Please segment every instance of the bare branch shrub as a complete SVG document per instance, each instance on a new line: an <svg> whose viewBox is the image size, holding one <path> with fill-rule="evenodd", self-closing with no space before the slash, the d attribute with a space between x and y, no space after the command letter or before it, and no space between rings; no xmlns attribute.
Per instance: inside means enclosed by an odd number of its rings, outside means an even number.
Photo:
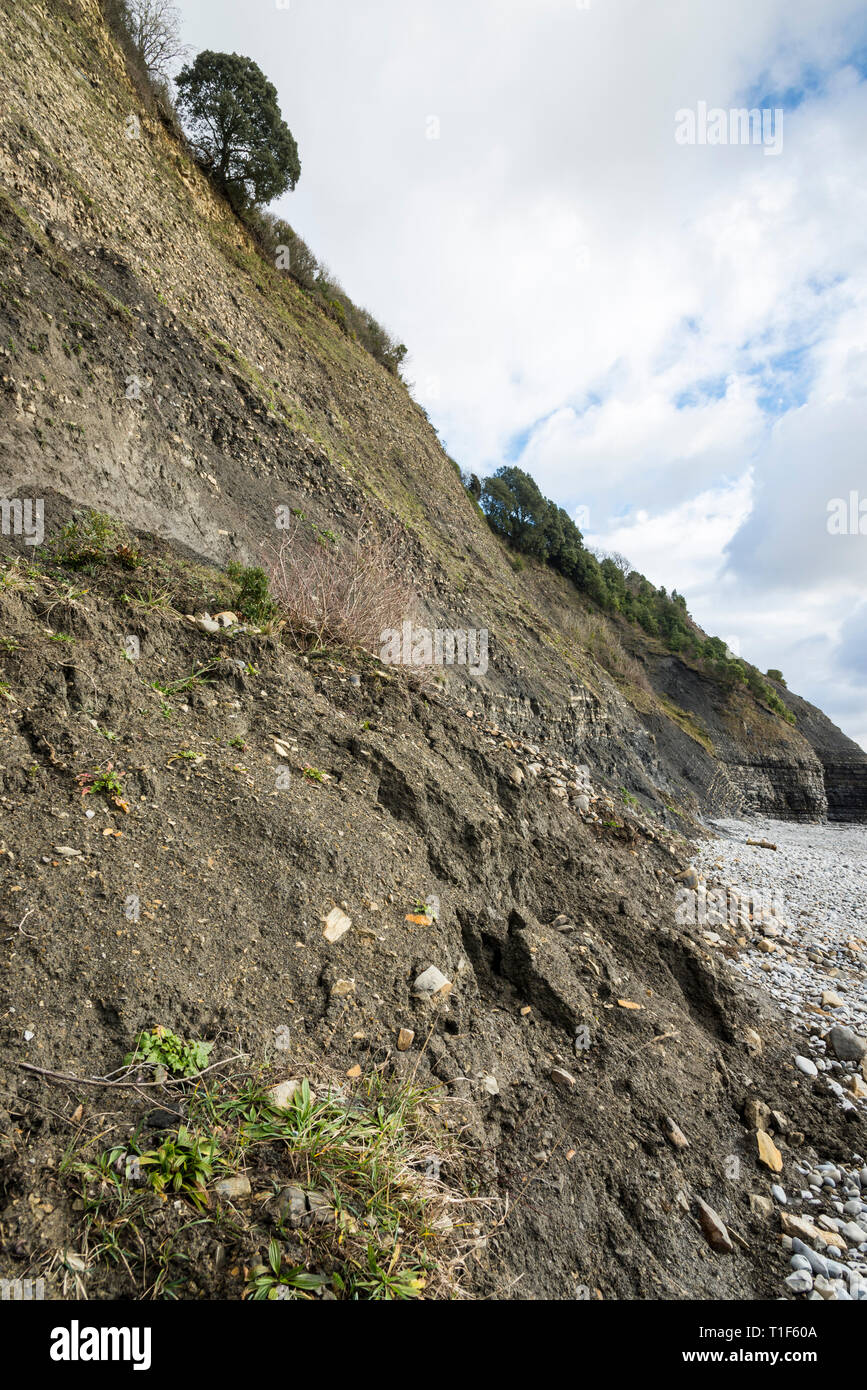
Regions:
<svg viewBox="0 0 867 1390"><path fill-rule="evenodd" d="M400 548L401 528L396 522L383 532L377 529L370 517L363 517L355 536L337 544L297 520L270 561L270 590L298 647L335 645L360 648L378 655L384 631L411 619L417 601Z"/></svg>
<svg viewBox="0 0 867 1390"><path fill-rule="evenodd" d="M570 628L569 637L579 644L606 670L616 678L622 679L644 691L650 692L652 688L644 666L626 651L613 624L601 614L585 613L576 617Z"/></svg>
<svg viewBox="0 0 867 1390"><path fill-rule="evenodd" d="M180 13L171 0L125 0L127 26L133 43L148 72L166 81L169 76L169 67L184 58L189 51L180 38Z"/></svg>

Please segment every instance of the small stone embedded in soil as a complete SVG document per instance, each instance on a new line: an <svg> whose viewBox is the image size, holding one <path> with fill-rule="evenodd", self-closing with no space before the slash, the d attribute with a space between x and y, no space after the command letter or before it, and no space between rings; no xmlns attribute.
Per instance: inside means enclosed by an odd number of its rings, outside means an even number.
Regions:
<svg viewBox="0 0 867 1390"><path fill-rule="evenodd" d="M815 1064L811 1059L800 1056L796 1056L794 1059L795 1066L805 1075L809 1077L814 1078L818 1076L818 1070Z"/></svg>
<svg viewBox="0 0 867 1390"><path fill-rule="evenodd" d="M783 1164L782 1155L767 1132L760 1129L756 1133L759 1162L774 1172L782 1172Z"/></svg>
<svg viewBox="0 0 867 1390"><path fill-rule="evenodd" d="M401 1027L398 1033L397 1044L398 1051L407 1051L412 1045L415 1035L414 1030Z"/></svg>
<svg viewBox="0 0 867 1390"><path fill-rule="evenodd" d="M289 1185L281 1190L274 1201L275 1208L281 1220L291 1227L299 1227L308 1215L307 1197L304 1190L295 1185Z"/></svg>
<svg viewBox="0 0 867 1390"><path fill-rule="evenodd" d="M763 1044L760 1036L753 1028L746 1028L744 1032L744 1038L748 1051L754 1055L761 1055L763 1048Z"/></svg>
<svg viewBox="0 0 867 1390"><path fill-rule="evenodd" d="M340 940L351 927L351 919L340 909L335 907L324 920L323 937L332 944Z"/></svg>
<svg viewBox="0 0 867 1390"><path fill-rule="evenodd" d="M550 1073L551 1079L559 1086L565 1088L571 1087L576 1085L576 1080L567 1070L557 1067L553 1067Z"/></svg>
<svg viewBox="0 0 867 1390"><path fill-rule="evenodd" d="M241 1174L217 1181L215 1188L217 1194L232 1200L237 1200L249 1196L251 1192L251 1185L249 1179Z"/></svg>
<svg viewBox="0 0 867 1390"><path fill-rule="evenodd" d="M683 1150L689 1147L689 1141L675 1121L670 1116L666 1116L664 1124L666 1137L673 1147Z"/></svg>
<svg viewBox="0 0 867 1390"><path fill-rule="evenodd" d="M265 1094L268 1101L274 1108L282 1110L294 1108L295 1098L302 1088L302 1079L292 1078L278 1083L267 1090ZM311 1091L311 1099L315 1098L315 1094Z"/></svg>
<svg viewBox="0 0 867 1390"><path fill-rule="evenodd" d="M749 1199L751 1212L763 1219L769 1219L773 1216L774 1208L772 1200L763 1194L750 1194Z"/></svg>
<svg viewBox="0 0 867 1390"><path fill-rule="evenodd" d="M749 1129L756 1131L761 1130L767 1130L771 1117L771 1110L761 1099L751 1098L745 1103L743 1112L744 1120Z"/></svg>
<svg viewBox="0 0 867 1390"><path fill-rule="evenodd" d="M719 1253L733 1253L734 1247L724 1222L714 1210L700 1198L696 1198L701 1228L709 1245Z"/></svg>
<svg viewBox="0 0 867 1390"><path fill-rule="evenodd" d="M414 985L414 991L422 995L433 996L450 992L452 984L444 974L436 966L431 966L417 976Z"/></svg>

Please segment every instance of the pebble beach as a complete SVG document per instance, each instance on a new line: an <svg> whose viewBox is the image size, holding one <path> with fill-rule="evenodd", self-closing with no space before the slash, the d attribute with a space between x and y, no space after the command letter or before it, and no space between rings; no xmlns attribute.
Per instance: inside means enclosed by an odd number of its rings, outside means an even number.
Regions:
<svg viewBox="0 0 867 1390"><path fill-rule="evenodd" d="M789 1019L792 1032L792 1064L812 1084L825 1085L836 1103L854 1120L867 1109L867 826L847 824L805 824L765 820L718 820L709 825L716 838L705 843L693 862L699 876L698 901L707 894L708 909L698 916L697 929L711 948L740 947L736 955L729 951L732 972L768 994ZM780 1297L846 1301L867 1299L867 1156L854 1151L848 1164L799 1155L795 1149L783 1175L756 1198L779 1207L789 1269L781 1284Z"/></svg>

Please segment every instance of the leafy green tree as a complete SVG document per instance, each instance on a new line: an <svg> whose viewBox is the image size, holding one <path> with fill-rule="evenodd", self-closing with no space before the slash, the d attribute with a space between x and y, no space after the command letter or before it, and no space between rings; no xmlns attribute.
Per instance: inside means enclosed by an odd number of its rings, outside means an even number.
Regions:
<svg viewBox="0 0 867 1390"><path fill-rule="evenodd" d="M517 507L517 501L512 490L499 474L484 480L481 497L481 505L491 527L496 533L511 541L513 532L513 520Z"/></svg>
<svg viewBox="0 0 867 1390"><path fill-rule="evenodd" d="M551 507L530 475L518 468L504 465L484 483L481 504L493 529L505 537L516 550L546 559L545 527Z"/></svg>
<svg viewBox="0 0 867 1390"><path fill-rule="evenodd" d="M270 201L296 186L301 173L297 145L280 112L275 88L252 59L239 55L202 51L192 64L185 65L177 79L178 107L188 121L188 137L200 163L238 211Z"/></svg>

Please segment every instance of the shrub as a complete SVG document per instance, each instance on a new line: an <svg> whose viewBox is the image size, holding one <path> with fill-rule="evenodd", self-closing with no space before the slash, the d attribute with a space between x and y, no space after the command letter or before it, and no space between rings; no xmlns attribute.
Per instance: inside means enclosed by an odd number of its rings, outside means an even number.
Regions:
<svg viewBox="0 0 867 1390"><path fill-rule="evenodd" d="M415 597L399 552L400 529L397 523L381 534L369 518L362 518L355 539L339 545L326 544L297 520L273 558L270 577L271 591L297 645L320 647L330 644L379 652L383 630L397 626L410 615Z"/></svg>
<svg viewBox="0 0 867 1390"><path fill-rule="evenodd" d="M644 666L627 652L622 644L612 621L603 614L585 613L573 624L569 634L570 638L584 648L609 674L649 693L652 688Z"/></svg>
<svg viewBox="0 0 867 1390"><path fill-rule="evenodd" d="M278 269L287 272L327 315L337 323L346 336L356 341L393 375L397 375L407 351L374 317L368 310L356 306L327 268L318 262L310 248L286 221L266 211L251 207L242 217L260 253Z"/></svg>
<svg viewBox="0 0 867 1390"><path fill-rule="evenodd" d="M227 567L227 574L235 589L233 603L242 615L257 626L265 625L278 615L278 608L270 592L268 574L260 567L245 567L236 562L231 562Z"/></svg>
<svg viewBox="0 0 867 1390"><path fill-rule="evenodd" d="M131 540L123 524L103 513L90 509L82 516L77 516L65 526L50 544L49 551L56 563L68 568L77 569L98 564L103 566L115 558L125 569L135 569L143 561L142 553Z"/></svg>

